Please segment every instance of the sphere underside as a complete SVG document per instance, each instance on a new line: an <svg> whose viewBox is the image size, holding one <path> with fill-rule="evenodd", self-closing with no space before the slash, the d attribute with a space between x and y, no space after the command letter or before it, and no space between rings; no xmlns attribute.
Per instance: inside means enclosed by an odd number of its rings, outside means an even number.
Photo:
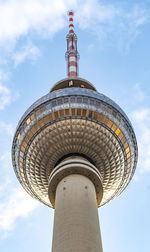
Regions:
<svg viewBox="0 0 150 252"><path fill-rule="evenodd" d="M103 198L100 205L103 205L121 193L127 185L131 179L135 169L137 160L137 148L136 139L131 124L123 111L108 98L94 91L78 88L62 89L50 93L33 104L21 119L15 134L12 151L13 165L17 176L20 182L27 191L31 195L50 207L52 207L48 197L48 180L52 171L60 159L70 154L79 154L88 157L94 164L100 172L102 178L103 190Z"/></svg>

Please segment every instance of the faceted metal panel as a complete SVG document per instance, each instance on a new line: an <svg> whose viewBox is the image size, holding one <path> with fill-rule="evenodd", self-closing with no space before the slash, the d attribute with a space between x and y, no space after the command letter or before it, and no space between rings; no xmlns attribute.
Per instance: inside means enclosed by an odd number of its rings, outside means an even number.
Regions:
<svg viewBox="0 0 150 252"><path fill-rule="evenodd" d="M135 135L130 122L125 114L116 103L105 96L94 91L83 88L75 88L71 87L58 90L48 94L37 101L26 111L19 123L14 138L12 150L12 157L14 169L19 180L23 187L34 197L41 201L46 205L51 206L48 197L48 177L60 158L71 153L77 153L82 154L90 158L101 173L104 193L101 205L103 205L121 193L132 178L137 162L137 145Z"/></svg>

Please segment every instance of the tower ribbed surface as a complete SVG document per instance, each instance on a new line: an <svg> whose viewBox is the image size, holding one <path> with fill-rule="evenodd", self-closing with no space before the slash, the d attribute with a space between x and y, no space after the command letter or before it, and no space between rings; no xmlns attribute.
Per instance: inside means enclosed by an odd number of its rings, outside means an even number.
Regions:
<svg viewBox="0 0 150 252"><path fill-rule="evenodd" d="M54 91L46 95L34 103L25 113L19 123L16 132L13 143L12 152L12 156L14 169L19 180L22 185L32 196L52 208L48 198L48 180L51 173L61 158L68 155L77 154L89 158L100 172L102 178L103 192L103 197L100 205L103 205L117 196L122 192L132 178L137 162L137 145L135 135L133 129L129 120L125 114L116 103L107 97L95 91L86 88L76 87L69 87ZM68 79L68 87L69 85L70 79Z"/></svg>

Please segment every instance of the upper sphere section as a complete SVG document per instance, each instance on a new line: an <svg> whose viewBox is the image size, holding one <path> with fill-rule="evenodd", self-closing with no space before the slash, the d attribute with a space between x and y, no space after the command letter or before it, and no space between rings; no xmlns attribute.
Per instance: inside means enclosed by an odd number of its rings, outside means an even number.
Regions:
<svg viewBox="0 0 150 252"><path fill-rule="evenodd" d="M121 193L127 185L131 179L135 170L137 161L137 146L135 134L128 118L119 106L106 96L97 92L83 79L84 87L80 87L81 79L67 79L72 82L71 87L66 87L66 79L60 82L55 85L52 91L35 102L24 114L19 123L14 137L12 149L12 157L14 169L19 180L23 187L27 190L29 194L45 204L52 207L48 197L48 183L49 177L58 162L65 156L75 154L83 155L91 160L100 173L102 178L103 194L101 205L103 205ZM60 83L62 84L62 89L60 89Z"/></svg>
<svg viewBox="0 0 150 252"><path fill-rule="evenodd" d="M89 89L96 91L95 87L89 82L81 78L68 78L64 79L58 82L54 85L50 91L51 92L61 89L68 88L77 87Z"/></svg>

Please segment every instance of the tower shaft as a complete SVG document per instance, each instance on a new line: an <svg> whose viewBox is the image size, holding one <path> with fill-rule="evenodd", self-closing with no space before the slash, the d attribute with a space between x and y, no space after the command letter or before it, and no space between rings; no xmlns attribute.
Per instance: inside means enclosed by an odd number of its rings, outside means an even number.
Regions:
<svg viewBox="0 0 150 252"><path fill-rule="evenodd" d="M59 183L56 190L55 207L54 227L53 234L53 239L52 252L86 252L90 251L97 252L102 252L102 247L100 231L98 215L96 195L95 187L93 183L90 179L85 176L78 174L72 174L62 179Z"/></svg>
<svg viewBox="0 0 150 252"><path fill-rule="evenodd" d="M67 65L68 77L77 77L78 75L78 63L79 55L77 49L77 37L75 33L74 32L73 15L74 15L73 11L69 11L68 13L69 19L69 32L67 36L67 51L65 56L66 56Z"/></svg>

